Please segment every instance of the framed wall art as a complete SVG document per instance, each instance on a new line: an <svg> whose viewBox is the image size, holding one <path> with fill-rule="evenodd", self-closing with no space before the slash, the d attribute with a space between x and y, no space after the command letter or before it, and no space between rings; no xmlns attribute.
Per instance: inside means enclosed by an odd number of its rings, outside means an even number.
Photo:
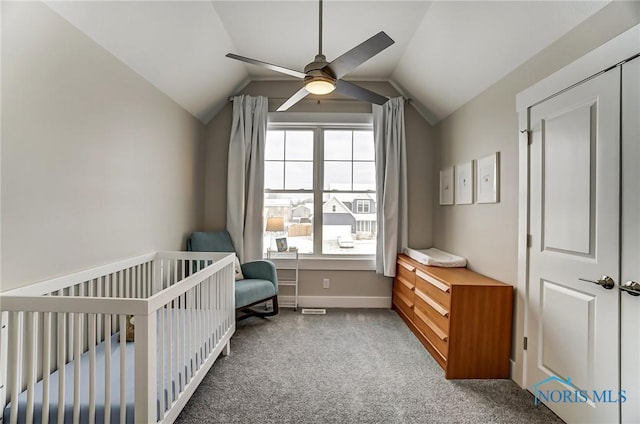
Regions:
<svg viewBox="0 0 640 424"><path fill-rule="evenodd" d="M498 152L477 160L476 169L477 193L476 192L477 203L495 203L499 202L499 152Z"/></svg>
<svg viewBox="0 0 640 424"><path fill-rule="evenodd" d="M440 171L440 182L439 201L440 205L452 205L454 202L454 168L453 166Z"/></svg>
<svg viewBox="0 0 640 424"><path fill-rule="evenodd" d="M455 167L455 204L473 204L473 199L473 160Z"/></svg>

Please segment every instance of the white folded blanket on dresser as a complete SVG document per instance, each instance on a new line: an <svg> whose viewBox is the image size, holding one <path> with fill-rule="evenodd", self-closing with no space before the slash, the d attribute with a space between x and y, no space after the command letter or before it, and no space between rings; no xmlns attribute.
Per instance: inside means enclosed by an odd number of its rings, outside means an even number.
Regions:
<svg viewBox="0 0 640 424"><path fill-rule="evenodd" d="M437 248L419 249L405 248L404 250L406 255L419 262L425 265L443 267L466 267L466 259L438 249Z"/></svg>

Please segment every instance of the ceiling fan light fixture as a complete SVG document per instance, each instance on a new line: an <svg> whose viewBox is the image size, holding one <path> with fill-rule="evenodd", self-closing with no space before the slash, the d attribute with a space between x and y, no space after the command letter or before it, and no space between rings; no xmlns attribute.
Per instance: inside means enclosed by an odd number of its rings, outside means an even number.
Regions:
<svg viewBox="0 0 640 424"><path fill-rule="evenodd" d="M321 95L325 95L330 93L334 91L336 87L336 83L335 80L327 77L319 76L309 77L305 78L305 87L308 92L312 94Z"/></svg>

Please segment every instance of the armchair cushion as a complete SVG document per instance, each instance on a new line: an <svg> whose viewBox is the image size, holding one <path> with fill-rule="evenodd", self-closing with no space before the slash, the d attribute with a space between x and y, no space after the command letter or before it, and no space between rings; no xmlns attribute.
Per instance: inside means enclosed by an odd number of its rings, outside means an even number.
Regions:
<svg viewBox="0 0 640 424"><path fill-rule="evenodd" d="M243 308L243 307L255 304L257 300L265 300L276 296L277 294L271 281L259 279L246 279L242 280L237 280L235 284L235 294L236 308Z"/></svg>

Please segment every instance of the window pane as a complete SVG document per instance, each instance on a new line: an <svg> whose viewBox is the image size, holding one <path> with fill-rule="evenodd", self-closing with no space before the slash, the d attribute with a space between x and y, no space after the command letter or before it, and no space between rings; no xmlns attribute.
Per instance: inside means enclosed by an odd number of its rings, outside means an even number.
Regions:
<svg viewBox="0 0 640 424"><path fill-rule="evenodd" d="M345 254L343 255L362 254L375 254L376 248L376 233L377 227L374 196L360 193L339 194L331 193L323 193L323 213L322 254ZM369 210L374 213L356 213L356 203L360 203L361 210Z"/></svg>
<svg viewBox="0 0 640 424"><path fill-rule="evenodd" d="M353 160L368 160L375 161L375 156L373 131L354 131L354 145Z"/></svg>
<svg viewBox="0 0 640 424"><path fill-rule="evenodd" d="M284 227L283 231L268 232L265 229L263 239L263 251L265 254L269 245L274 250L276 249L275 242L276 238L286 237L288 246L298 248L300 253L313 253L313 194L300 194L266 193L264 201L265 228L269 217L284 217Z"/></svg>
<svg viewBox="0 0 640 424"><path fill-rule="evenodd" d="M285 189L290 190L309 189L313 189L313 162L297 162L287 161L285 167Z"/></svg>
<svg viewBox="0 0 640 424"><path fill-rule="evenodd" d="M286 131L286 160L304 160L313 161L313 131Z"/></svg>
<svg viewBox="0 0 640 424"><path fill-rule="evenodd" d="M324 132L324 160L352 160L352 131L344 131L328 130Z"/></svg>
<svg viewBox="0 0 640 424"><path fill-rule="evenodd" d="M324 168L324 190L352 190L351 178L352 168L352 162L325 161Z"/></svg>
<svg viewBox="0 0 640 424"><path fill-rule="evenodd" d="M284 131L271 131L267 131L265 151L265 160L284 160Z"/></svg>
<svg viewBox="0 0 640 424"><path fill-rule="evenodd" d="M375 177L375 167L374 162L353 162L353 190L376 190Z"/></svg>
<svg viewBox="0 0 640 424"><path fill-rule="evenodd" d="M284 177L284 162L280 161L269 161L265 163L265 169L264 180L265 189L283 189Z"/></svg>

